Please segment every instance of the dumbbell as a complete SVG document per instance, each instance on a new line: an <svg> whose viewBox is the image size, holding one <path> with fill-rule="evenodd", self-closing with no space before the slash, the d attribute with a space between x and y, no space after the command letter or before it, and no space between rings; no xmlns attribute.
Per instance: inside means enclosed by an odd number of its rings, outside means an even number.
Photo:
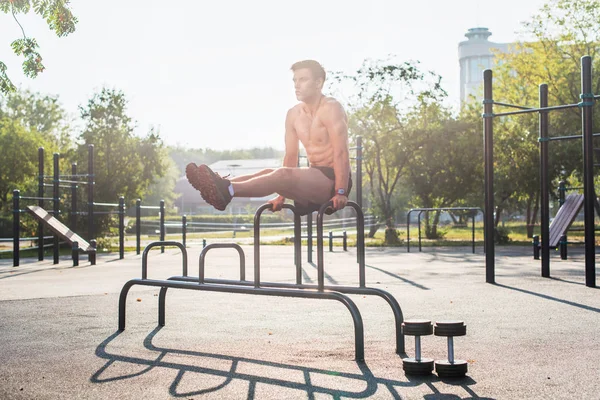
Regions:
<svg viewBox="0 0 600 400"><path fill-rule="evenodd" d="M466 325L461 321L437 321L434 327L434 335L447 337L448 349L448 360L435 360L435 370L439 377L446 378L453 378L464 377L468 369L468 363L464 360L454 360L454 348L453 337L466 335Z"/></svg>
<svg viewBox="0 0 600 400"><path fill-rule="evenodd" d="M428 375L432 373L434 366L434 360L427 358L421 358L421 336L431 335L433 332L433 327L431 321L427 320L407 320L402 323L401 328L403 334L406 335L415 337L415 358L403 358L403 369L405 374L414 375Z"/></svg>

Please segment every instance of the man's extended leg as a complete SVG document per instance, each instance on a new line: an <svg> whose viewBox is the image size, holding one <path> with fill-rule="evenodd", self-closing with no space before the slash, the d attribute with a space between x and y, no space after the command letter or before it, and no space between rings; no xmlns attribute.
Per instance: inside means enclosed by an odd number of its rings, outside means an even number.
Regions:
<svg viewBox="0 0 600 400"><path fill-rule="evenodd" d="M209 203L219 210L224 210L232 197L229 190L229 185L232 184L235 197L263 197L275 193L304 204L310 202L323 203L330 199L334 183L318 170L310 168L290 168L284 167L276 169L271 172L259 175L244 181L230 183L227 179L221 178L205 165L201 165L197 170L196 179L201 190L202 197Z"/></svg>

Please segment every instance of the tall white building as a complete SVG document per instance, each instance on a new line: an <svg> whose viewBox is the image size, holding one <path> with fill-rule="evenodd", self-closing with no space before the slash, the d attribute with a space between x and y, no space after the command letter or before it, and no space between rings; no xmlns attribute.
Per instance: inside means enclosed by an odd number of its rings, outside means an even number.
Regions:
<svg viewBox="0 0 600 400"><path fill-rule="evenodd" d="M472 95L477 95L480 93L483 81L483 70L493 67L494 56L491 49L496 49L502 52L508 51L509 43L495 43L488 40L492 33L485 27L470 28L465 35L468 40L460 42L458 46L458 52L460 68L460 96L461 104L467 100Z"/></svg>

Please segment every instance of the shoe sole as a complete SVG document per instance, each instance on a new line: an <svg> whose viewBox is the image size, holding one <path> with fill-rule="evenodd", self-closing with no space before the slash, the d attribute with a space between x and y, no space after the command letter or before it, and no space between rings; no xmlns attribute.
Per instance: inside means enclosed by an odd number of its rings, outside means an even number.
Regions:
<svg viewBox="0 0 600 400"><path fill-rule="evenodd" d="M226 209L228 202L223 196L216 185L215 181L217 176L204 164L198 167L197 166L196 174L199 184L202 188L201 192L202 198L218 210L223 211Z"/></svg>
<svg viewBox="0 0 600 400"><path fill-rule="evenodd" d="M201 192L201 182L198 175L198 166L194 163L189 163L186 167L186 176L188 180L188 181L192 186L195 189Z"/></svg>

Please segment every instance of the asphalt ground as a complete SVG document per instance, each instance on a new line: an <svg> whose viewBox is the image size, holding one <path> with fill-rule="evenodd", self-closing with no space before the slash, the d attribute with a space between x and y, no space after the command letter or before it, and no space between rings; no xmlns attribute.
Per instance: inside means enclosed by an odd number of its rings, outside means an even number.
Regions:
<svg viewBox="0 0 600 400"><path fill-rule="evenodd" d="M573 249L567 262L552 252L551 278L540 277L540 262L532 260L530 247L500 247L496 249L496 284L485 283L485 259L480 248L473 255L470 248L424 248L423 253L403 249L367 248L366 286L387 290L399 302L405 319L464 320L468 335L454 338L455 358L468 361L468 376L457 380L439 378L435 373L426 377L406 376L402 366L402 355L396 354L394 318L388 304L377 296L349 295L359 308L364 323L365 363L355 361L353 321L347 309L339 302L326 299L308 299L170 289L166 298L166 326L158 327L158 288L134 286L127 297L126 330L118 332L118 303L120 290L129 279L141 277L141 257L130 253L121 261L113 255L99 256L96 267L82 260L80 267L73 267L67 258L58 265L26 259L20 267L12 267L11 260L0 260L0 399L164 399L168 398L283 399L332 399L351 398L414 399L600 399L600 289L585 287L582 249ZM295 282L291 246L262 246L261 281ZM358 275L355 249L345 252L336 247L334 253L325 252L325 284L357 285ZM214 249L206 256L206 277L239 279L239 256L231 249ZM164 254L154 250L149 257L149 279L162 279L181 274L181 252L168 248ZM422 336L422 356L439 361L448 357L446 337ZM303 280L308 283L317 283L317 268L303 257ZM199 247L189 248L189 275L197 275ZM244 245L247 280L253 277L253 249ZM415 356L414 338L406 336L406 356Z"/></svg>

